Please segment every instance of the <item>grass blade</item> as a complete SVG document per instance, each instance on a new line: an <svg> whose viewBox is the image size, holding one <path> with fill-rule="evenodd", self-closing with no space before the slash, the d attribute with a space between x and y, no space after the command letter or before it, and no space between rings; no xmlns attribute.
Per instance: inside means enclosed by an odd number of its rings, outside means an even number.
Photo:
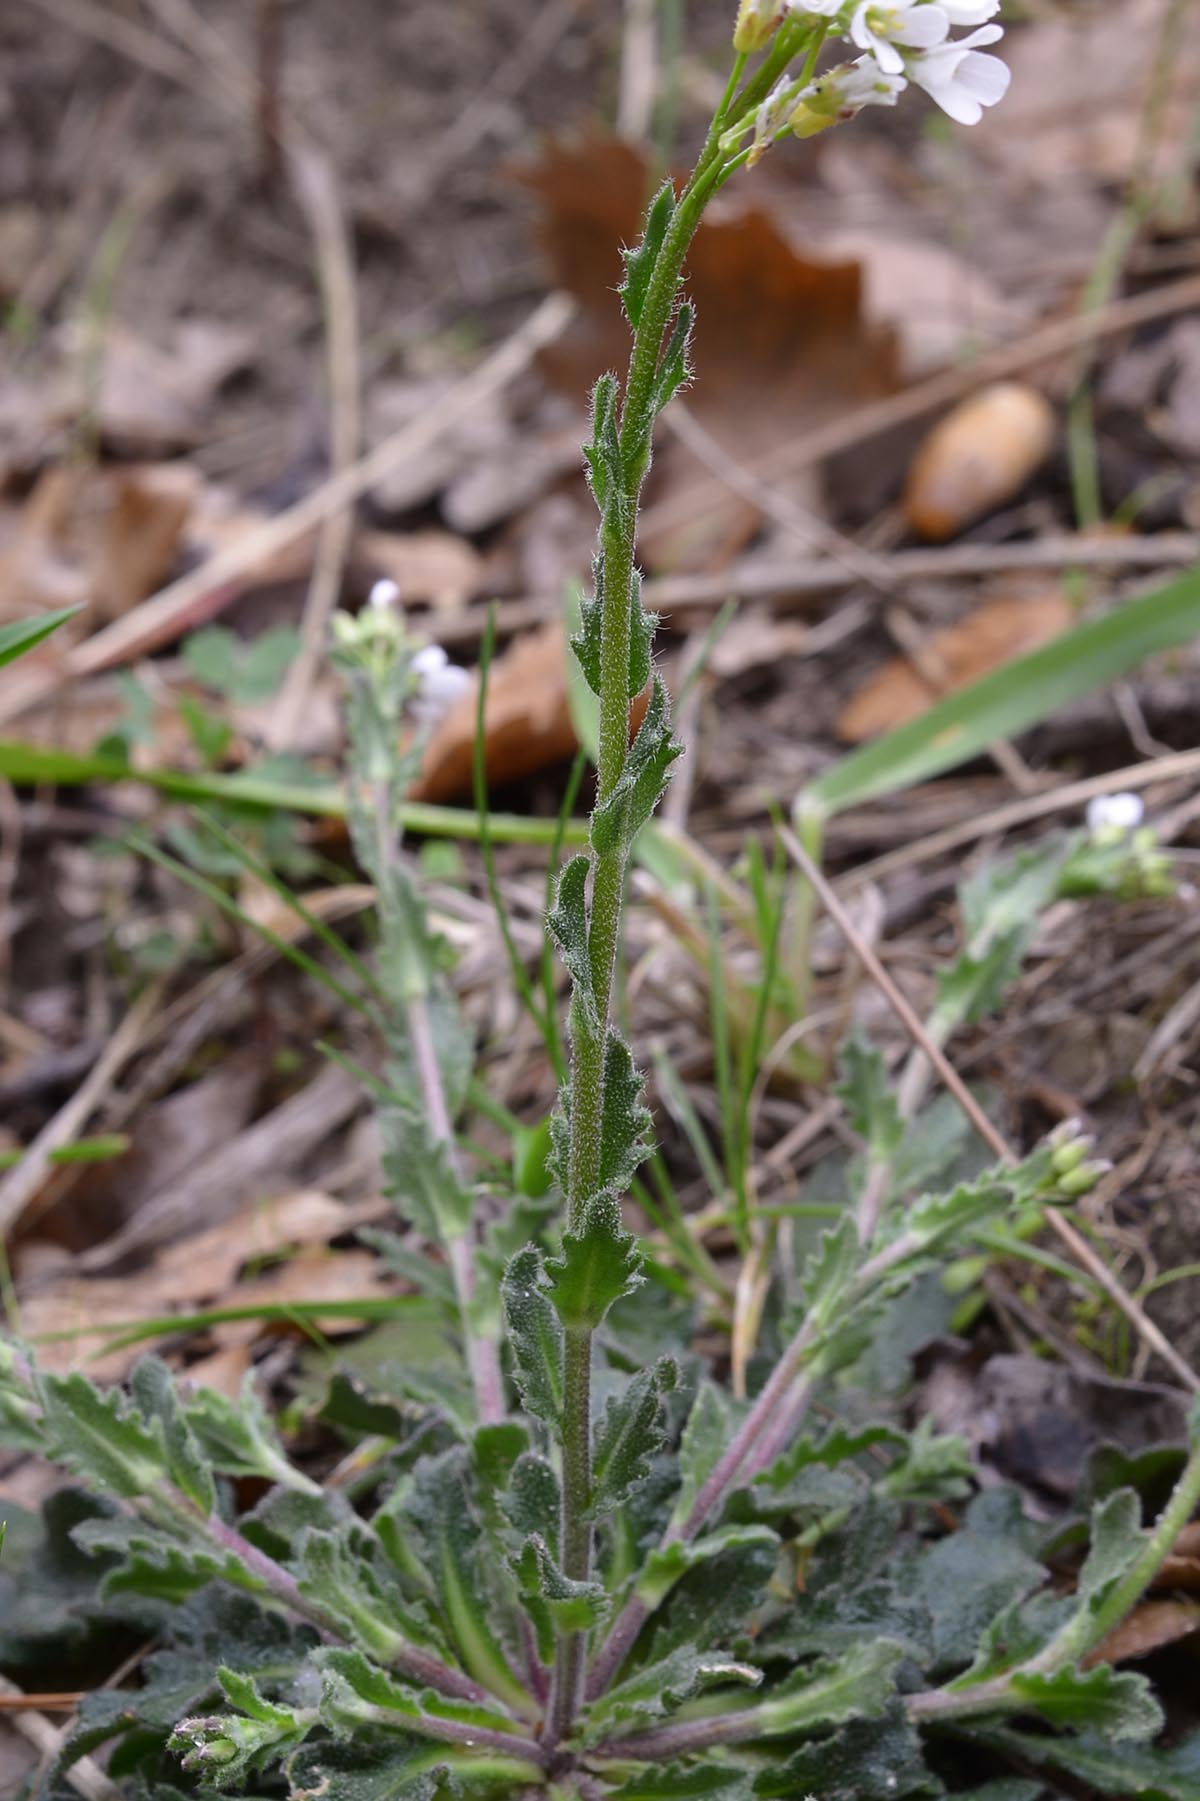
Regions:
<svg viewBox="0 0 1200 1801"><path fill-rule="evenodd" d="M77 606L71 606L33 618L0 625L0 667L10 663L37 646L81 609Z"/></svg>
<svg viewBox="0 0 1200 1801"><path fill-rule="evenodd" d="M1111 613L1067 631L1047 645L940 700L922 716L842 759L803 793L802 811L819 818L922 781L974 758L992 744L1039 723L1070 702L1122 676L1151 655L1182 645L1200 632L1200 570L1195 570L1147 595L1123 604Z"/></svg>

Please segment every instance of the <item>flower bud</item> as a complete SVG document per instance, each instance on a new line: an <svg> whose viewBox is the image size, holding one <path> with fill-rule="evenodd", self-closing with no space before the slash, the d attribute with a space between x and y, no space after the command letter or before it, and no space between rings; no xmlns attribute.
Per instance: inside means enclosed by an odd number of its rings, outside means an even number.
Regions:
<svg viewBox="0 0 1200 1801"><path fill-rule="evenodd" d="M786 12L786 0L740 0L739 8L733 36L733 47L740 55L753 53L764 47L775 33Z"/></svg>
<svg viewBox="0 0 1200 1801"><path fill-rule="evenodd" d="M1055 1175L1060 1178L1069 1174L1083 1163L1091 1146L1091 1140L1083 1136L1062 1143L1052 1152L1051 1167Z"/></svg>
<svg viewBox="0 0 1200 1801"><path fill-rule="evenodd" d="M1082 1163L1060 1176L1056 1185L1058 1194L1067 1199L1076 1199L1088 1193L1106 1176L1112 1171L1113 1163L1104 1159L1094 1159Z"/></svg>
<svg viewBox="0 0 1200 1801"><path fill-rule="evenodd" d="M894 105L907 84L904 76L885 72L871 55L866 55L852 63L842 64L828 71L802 91L787 121L788 126L795 136L802 139L814 136L835 124L851 118L867 105Z"/></svg>

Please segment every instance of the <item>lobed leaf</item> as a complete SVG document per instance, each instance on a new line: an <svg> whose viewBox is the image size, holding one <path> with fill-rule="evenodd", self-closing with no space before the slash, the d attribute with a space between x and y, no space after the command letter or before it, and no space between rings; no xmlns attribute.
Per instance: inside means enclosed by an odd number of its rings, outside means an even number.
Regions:
<svg viewBox="0 0 1200 1801"><path fill-rule="evenodd" d="M578 1231L564 1232L562 1255L545 1263L552 1303L566 1331L595 1330L616 1301L633 1292L641 1281L642 1257L635 1238L624 1228L617 1202L611 1194L603 1191L586 1202Z"/></svg>
<svg viewBox="0 0 1200 1801"><path fill-rule="evenodd" d="M616 1510L649 1475L651 1459L665 1448L667 1437L663 1400L678 1384L678 1369L672 1358L665 1358L637 1372L621 1395L610 1397L597 1432L593 1458L593 1486L587 1514L594 1519Z"/></svg>

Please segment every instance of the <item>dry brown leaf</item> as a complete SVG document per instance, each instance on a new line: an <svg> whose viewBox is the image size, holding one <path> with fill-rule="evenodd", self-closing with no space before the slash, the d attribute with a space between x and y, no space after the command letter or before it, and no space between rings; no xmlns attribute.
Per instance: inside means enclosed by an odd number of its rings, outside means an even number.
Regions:
<svg viewBox="0 0 1200 1801"><path fill-rule="evenodd" d="M390 578L400 590L401 603L427 602L440 611L455 611L483 590L487 577L487 561L464 539L447 531L430 530L405 533L370 531L360 534L355 545L356 557L366 564L370 579Z"/></svg>
<svg viewBox="0 0 1200 1801"><path fill-rule="evenodd" d="M107 1325L118 1326L140 1317L191 1312L208 1305L255 1304L257 1300L305 1298L292 1277L277 1279L270 1273L239 1284L239 1270L300 1247L305 1254L280 1267L310 1267L312 1247L320 1247L378 1213L375 1202L349 1207L316 1190L299 1190L247 1208L235 1218L162 1249L137 1276L78 1278L65 1267L62 1275L21 1299L22 1331L31 1337ZM98 1379L119 1380L145 1348L131 1346L92 1360L97 1340L92 1334L41 1345L38 1354L46 1367L59 1371L85 1365ZM323 1270L311 1292L317 1298L334 1298L333 1289L339 1279L344 1285L343 1298L382 1291L378 1280L364 1287L361 1258L379 1265L365 1253L354 1253L353 1276L333 1277ZM248 1331L222 1343L252 1340L259 1327L251 1320ZM340 1262L341 1253L315 1260L322 1265Z"/></svg>
<svg viewBox="0 0 1200 1801"><path fill-rule="evenodd" d="M396 1291L375 1254L362 1250L332 1252L307 1249L252 1281L240 1284L234 1292L237 1306L285 1307L291 1304L352 1301L382 1298ZM217 1345L227 1346L257 1338L263 1329L257 1320L226 1322L212 1329ZM332 1337L361 1330L361 1320L337 1315L305 1320L306 1327ZM302 1331L301 1327L271 1322L272 1332Z"/></svg>
<svg viewBox="0 0 1200 1801"><path fill-rule="evenodd" d="M840 713L835 730L843 742L858 743L898 727L922 715L942 693L958 689L1056 637L1074 622L1074 611L1061 590L1053 589L1033 595L997 597L985 602L953 626L932 636L924 647L927 668L941 677L941 686L925 677L906 656L895 658L860 688Z"/></svg>
<svg viewBox="0 0 1200 1801"><path fill-rule="evenodd" d="M820 243L828 256L856 260L862 269L864 310L868 319L895 332L899 373L905 381L914 381L950 363L979 342L1011 335L1030 321L1030 308L1004 294L988 276L945 246L911 236L892 235L873 229L853 227L837 230Z"/></svg>
<svg viewBox="0 0 1200 1801"><path fill-rule="evenodd" d="M730 198L714 203L695 237L687 262L688 291L696 307L696 384L688 393L689 409L727 454L742 462L756 458L806 424L815 426L845 409L890 391L896 383L892 333L865 321L858 261L811 258L793 245L770 214ZM548 375L566 393L577 394L605 368L624 368L629 339L615 291L622 277L617 245L635 242L646 189L647 167L636 149L615 139L591 138L573 144L557 143L522 177L542 200L541 237L557 283L581 301L579 321L543 358ZM753 504L717 485L684 523L643 539L642 553L654 567L706 567L735 553L757 529L760 515ZM695 457L676 442L664 442L655 460L655 496L697 476Z"/></svg>
<svg viewBox="0 0 1200 1801"><path fill-rule="evenodd" d="M499 787L572 757L578 744L568 705L568 650L565 628L558 621L516 640L493 663L489 674L485 719L485 750L489 786ZM413 798L442 802L471 792L478 688L476 678L467 692L438 723L429 742L420 779L413 790Z"/></svg>
<svg viewBox="0 0 1200 1801"><path fill-rule="evenodd" d="M943 541L1016 496L1048 456L1056 435L1056 415L1042 393L1024 383L1010 381L992 384L966 399L936 424L922 442L911 465L904 493L904 512L911 527L928 540Z"/></svg>
<svg viewBox="0 0 1200 1801"><path fill-rule="evenodd" d="M1102 1662L1116 1664L1144 1657L1200 1630L1200 1602L1151 1601L1141 1603L1083 1659L1083 1667L1088 1668Z"/></svg>
<svg viewBox="0 0 1200 1801"><path fill-rule="evenodd" d="M110 471L108 501L101 516L93 569L93 589L97 624L118 617L152 593L171 575L178 557L181 539L202 485L198 472L184 462L162 464L126 465Z"/></svg>
<svg viewBox="0 0 1200 1801"><path fill-rule="evenodd" d="M87 420L106 446L134 455L155 456L192 446L204 436L209 406L226 380L250 361L255 348L255 336L243 328L192 318L173 325L168 346L160 349L120 324L111 323L97 344L82 327L74 327L63 336L64 364L51 388L47 416L48 427L71 428Z"/></svg>

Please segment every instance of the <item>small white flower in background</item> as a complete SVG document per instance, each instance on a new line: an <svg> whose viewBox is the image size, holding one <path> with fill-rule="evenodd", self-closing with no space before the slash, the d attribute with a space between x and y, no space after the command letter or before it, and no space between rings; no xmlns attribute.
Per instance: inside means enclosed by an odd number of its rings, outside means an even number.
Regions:
<svg viewBox="0 0 1200 1801"><path fill-rule="evenodd" d="M429 644L418 651L412 659L411 668L420 683L412 711L422 724L433 725L470 688L471 677L468 671L449 662L446 651L439 644Z"/></svg>
<svg viewBox="0 0 1200 1801"><path fill-rule="evenodd" d="M1089 802L1086 815L1087 827L1092 833L1131 832L1141 825L1144 817L1144 803L1138 794L1131 792L1120 792L1098 796Z"/></svg>
<svg viewBox="0 0 1200 1801"><path fill-rule="evenodd" d="M984 108L995 104L1002 99L1009 86L1010 72L1006 64L997 57L981 54L978 46L1000 41L1004 31L999 25L984 25L964 39L943 43L910 57L906 65L909 76L952 118L962 124L978 124Z"/></svg>
<svg viewBox="0 0 1200 1801"><path fill-rule="evenodd" d="M849 36L858 47L873 54L880 68L887 74L900 75L905 71L905 60L896 46L914 49L927 50L942 43L948 35L950 23L947 11L935 0L873 0L862 0L852 15Z"/></svg>
<svg viewBox="0 0 1200 1801"><path fill-rule="evenodd" d="M394 581L387 579L381 579L372 586L368 596L368 606L378 610L386 610L395 606L400 598L400 589Z"/></svg>

